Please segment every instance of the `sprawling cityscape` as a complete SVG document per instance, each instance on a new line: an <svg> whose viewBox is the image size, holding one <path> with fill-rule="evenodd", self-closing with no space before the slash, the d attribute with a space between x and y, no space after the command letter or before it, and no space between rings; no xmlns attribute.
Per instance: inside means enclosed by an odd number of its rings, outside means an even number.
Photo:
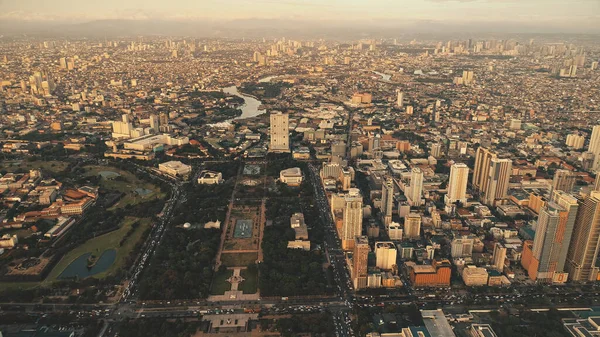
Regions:
<svg viewBox="0 0 600 337"><path fill-rule="evenodd" d="M435 36L340 38L167 36L50 37L25 34L0 36L0 337L224 336L454 337L481 336L596 336L600 335L600 46L597 35L523 34L480 34L476 32L443 39Z"/></svg>

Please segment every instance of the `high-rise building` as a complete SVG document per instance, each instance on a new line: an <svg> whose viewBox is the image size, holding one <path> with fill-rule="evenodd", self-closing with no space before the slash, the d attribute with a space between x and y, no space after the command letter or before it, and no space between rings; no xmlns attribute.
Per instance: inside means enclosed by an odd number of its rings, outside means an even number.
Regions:
<svg viewBox="0 0 600 337"><path fill-rule="evenodd" d="M512 161L509 159L504 159L492 158L490 162L490 167L488 171L488 175L484 190L482 190L482 199L484 204L489 205L494 205L496 201L507 198L507 195L512 167Z"/></svg>
<svg viewBox="0 0 600 337"><path fill-rule="evenodd" d="M420 239L421 220L421 216L416 213L411 213L405 217L404 222L403 237L406 239Z"/></svg>
<svg viewBox="0 0 600 337"><path fill-rule="evenodd" d="M384 220L384 224L387 225L392 222L392 216L394 201L394 182L392 178L388 177L382 185L381 210L382 215Z"/></svg>
<svg viewBox="0 0 600 337"><path fill-rule="evenodd" d="M404 95L402 91L398 90L397 91L397 106L400 108L404 107L403 106Z"/></svg>
<svg viewBox="0 0 600 337"><path fill-rule="evenodd" d="M153 130L153 132L158 133L159 131L159 119L157 115L153 114L151 115L150 116L150 128L154 129Z"/></svg>
<svg viewBox="0 0 600 337"><path fill-rule="evenodd" d="M571 134L567 135L565 144L570 147L574 148L575 149L582 149L584 146L585 141L585 137L581 135L577 134Z"/></svg>
<svg viewBox="0 0 600 337"><path fill-rule="evenodd" d="M453 239L451 245L451 256L454 258L469 257L473 256L472 255L474 243L474 238L465 237L461 237Z"/></svg>
<svg viewBox="0 0 600 337"><path fill-rule="evenodd" d="M474 75L473 71L469 71L465 70L462 75L462 83L465 85L469 85L473 83L474 79Z"/></svg>
<svg viewBox="0 0 600 337"><path fill-rule="evenodd" d="M346 250L352 249L356 237L362 235L363 206L362 197L359 190L355 188L351 188L348 193L344 197L343 220L340 236L342 243L342 248Z"/></svg>
<svg viewBox="0 0 600 337"><path fill-rule="evenodd" d="M595 182L593 190L596 191L600 192L600 171L595 173L597 174L596 175Z"/></svg>
<svg viewBox="0 0 600 337"><path fill-rule="evenodd" d="M352 263L352 276L354 287L356 290L365 288L367 283L368 261L368 256L370 249L368 241L368 237L364 236L357 236L354 240L353 248Z"/></svg>
<svg viewBox="0 0 600 337"><path fill-rule="evenodd" d="M159 126L168 126L169 122L169 116L167 113L163 112L159 114Z"/></svg>
<svg viewBox="0 0 600 337"><path fill-rule="evenodd" d="M433 143L431 146L431 150L430 155L434 157L435 158L440 158L442 153L442 145L439 143Z"/></svg>
<svg viewBox="0 0 600 337"><path fill-rule="evenodd" d="M472 183L474 189L480 192L484 191L486 189L486 185L488 181L490 165L492 159L497 157L497 155L488 149L483 147L479 147L476 153L475 164L473 172Z"/></svg>
<svg viewBox="0 0 600 337"><path fill-rule="evenodd" d="M544 282L562 283L566 281L567 275L564 270L567 254L579 205L576 199L572 196L561 191L555 191L550 202L541 210L538 218L538 222L532 247L524 244L524 250L522 256L522 262L523 266L528 272L529 277L533 280L537 280Z"/></svg>
<svg viewBox="0 0 600 337"><path fill-rule="evenodd" d="M597 257L600 250L600 192L592 192L590 196L585 200L579 208L567 257L566 269L569 274L569 279L578 282L587 282L596 281L598 274Z"/></svg>
<svg viewBox="0 0 600 337"><path fill-rule="evenodd" d="M597 125L593 127L592 133L590 138L589 147L588 151L594 154L594 162L592 166L593 170L596 171L600 171L600 125Z"/></svg>
<svg viewBox="0 0 600 337"><path fill-rule="evenodd" d="M376 263L376 267L385 270L389 270L393 269L394 265L396 265L397 251L395 244L392 242L376 242L375 245Z"/></svg>
<svg viewBox="0 0 600 337"><path fill-rule="evenodd" d="M464 204L467 200L466 196L466 192L468 180L469 169L466 164L462 163L456 163L451 166L450 175L448 186L448 191L445 197L445 201L446 205L452 204L458 201Z"/></svg>
<svg viewBox="0 0 600 337"><path fill-rule="evenodd" d="M422 194L423 184L423 173L421 169L417 168L413 168L411 171L411 178L407 193L408 202L409 202L411 206L418 207L423 204L423 199L421 198Z"/></svg>
<svg viewBox="0 0 600 337"><path fill-rule="evenodd" d="M503 244L497 242L494 247L494 249L492 259L492 264L493 268L501 273L504 269L505 261L506 257L507 249Z"/></svg>
<svg viewBox="0 0 600 337"><path fill-rule="evenodd" d="M573 190L576 180L576 176L573 171L560 169L556 171L553 178L552 187L552 191L563 191L569 193Z"/></svg>
<svg viewBox="0 0 600 337"><path fill-rule="evenodd" d="M289 139L289 115L279 112L275 113L271 113L270 118L270 146L269 151L274 152L290 152Z"/></svg>

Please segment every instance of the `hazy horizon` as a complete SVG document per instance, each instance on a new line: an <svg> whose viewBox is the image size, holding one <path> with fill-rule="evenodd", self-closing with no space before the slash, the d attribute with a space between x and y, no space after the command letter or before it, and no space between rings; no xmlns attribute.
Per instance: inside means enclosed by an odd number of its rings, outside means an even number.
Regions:
<svg viewBox="0 0 600 337"><path fill-rule="evenodd" d="M473 31L541 33L600 33L600 0L575 0L571 1L549 0L376 0L369 1L353 0L281 0L215 0L193 1L175 0L167 2L156 0L131 0L127 1L105 0L100 4L88 2L25 0L16 2L0 0L0 34L28 32L65 25L82 24L107 20L130 21L143 33L145 28L139 28L148 22L172 23L170 29L176 31L187 25L211 25L211 29L220 29L220 25L235 22L283 23L284 29L303 29L302 24L309 22L319 25L321 29L350 26L355 29L370 28L386 29L405 28L415 31Z"/></svg>

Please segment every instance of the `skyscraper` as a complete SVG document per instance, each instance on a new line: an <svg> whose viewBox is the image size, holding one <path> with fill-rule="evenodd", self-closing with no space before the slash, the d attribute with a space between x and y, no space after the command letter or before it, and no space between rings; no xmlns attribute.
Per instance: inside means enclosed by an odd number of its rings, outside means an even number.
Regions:
<svg viewBox="0 0 600 337"><path fill-rule="evenodd" d="M466 191L467 187L468 179L469 168L465 164L461 163L456 163L451 166L449 183L448 184L448 191L445 197L445 202L447 206L458 201L462 203L466 203Z"/></svg>
<svg viewBox="0 0 600 337"><path fill-rule="evenodd" d="M492 264L495 270L502 272L504 269L504 265L506 257L507 248L502 244L498 242L494 245L494 249L492 259Z"/></svg>
<svg viewBox="0 0 600 337"><path fill-rule="evenodd" d="M362 289L366 287L367 283L368 260L368 256L370 249L368 242L368 237L364 236L357 236L354 240L353 248L352 263L352 277L355 289Z"/></svg>
<svg viewBox="0 0 600 337"><path fill-rule="evenodd" d="M488 175L484 190L482 190L483 194L483 203L487 205L494 205L497 200L505 199L507 195L512 167L512 161L509 159L502 159L492 158L490 162L490 167L488 171Z"/></svg>
<svg viewBox="0 0 600 337"><path fill-rule="evenodd" d="M598 125L594 126L590 139L588 151L594 154L594 163L592 167L594 171L600 171L600 125Z"/></svg>
<svg viewBox="0 0 600 337"><path fill-rule="evenodd" d="M550 202L541 210L538 218L538 222L531 252L525 252L528 248L524 247L522 262L529 256L530 260L524 263L524 268L528 270L528 274L531 279L546 282L562 283L566 281L566 275L564 269L568 250L579 205L575 198L561 191L555 191Z"/></svg>
<svg viewBox="0 0 600 337"><path fill-rule="evenodd" d="M392 216L394 200L394 182L392 178L388 177L385 182L382 186L381 211L382 215L384 219L384 224L387 225L392 222Z"/></svg>
<svg viewBox="0 0 600 337"><path fill-rule="evenodd" d="M169 117L167 113L163 112L159 114L159 126L167 126L169 123Z"/></svg>
<svg viewBox="0 0 600 337"><path fill-rule="evenodd" d="M404 95L402 91L398 90L397 91L397 106L400 108L404 107L403 106L403 101Z"/></svg>
<svg viewBox="0 0 600 337"><path fill-rule="evenodd" d="M150 116L150 128L154 129L153 130L153 132L158 133L159 131L159 119L157 115L153 114L151 115Z"/></svg>
<svg viewBox="0 0 600 337"><path fill-rule="evenodd" d="M290 152L289 141L289 115L279 112L275 113L271 113L270 118L270 147L269 151L274 152Z"/></svg>
<svg viewBox="0 0 600 337"><path fill-rule="evenodd" d="M421 198L422 194L423 182L423 172L418 168L413 168L411 172L411 177L410 184L408 188L407 195L408 200L411 206L418 207L423 204L423 199Z"/></svg>
<svg viewBox="0 0 600 337"><path fill-rule="evenodd" d="M346 250L352 249L356 237L362 235L362 221L363 217L362 202L362 197L358 189L352 188L344 198L343 221L340 238L342 241L342 248Z"/></svg>
<svg viewBox="0 0 600 337"><path fill-rule="evenodd" d="M560 169L556 171L553 178L552 187L552 191L563 191L569 193L573 190L576 180L576 175L572 171Z"/></svg>
<svg viewBox="0 0 600 337"><path fill-rule="evenodd" d="M403 237L406 239L420 239L421 217L418 213L411 213L405 217L404 222Z"/></svg>
<svg viewBox="0 0 600 337"><path fill-rule="evenodd" d="M596 172L596 177L594 186L593 190L596 191L600 192L600 171L598 172Z"/></svg>
<svg viewBox="0 0 600 337"><path fill-rule="evenodd" d="M376 242L375 245L376 263L376 267L385 270L389 270L393 269L393 266L396 265L397 251L395 244L392 242Z"/></svg>
<svg viewBox="0 0 600 337"><path fill-rule="evenodd" d="M569 273L569 279L573 281L582 282L588 282L596 280L598 273L598 268L596 264L597 258L600 248L600 192L593 192L582 204L578 212L568 253L567 258L566 268Z"/></svg>
<svg viewBox="0 0 600 337"><path fill-rule="evenodd" d="M483 147L478 147L476 154L475 163L472 180L472 184L474 189L480 192L484 191L486 189L486 185L488 181L490 165L492 159L497 157L497 155L488 149Z"/></svg>

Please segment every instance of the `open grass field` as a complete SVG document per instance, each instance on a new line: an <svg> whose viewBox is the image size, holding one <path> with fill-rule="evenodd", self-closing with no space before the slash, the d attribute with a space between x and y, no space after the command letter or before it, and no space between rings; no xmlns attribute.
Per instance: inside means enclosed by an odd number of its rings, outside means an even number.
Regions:
<svg viewBox="0 0 600 337"><path fill-rule="evenodd" d="M257 253L231 253L223 252L221 256L221 263L227 267L245 267L256 262L258 255Z"/></svg>
<svg viewBox="0 0 600 337"><path fill-rule="evenodd" d="M14 172L19 169L27 170L36 169L41 169L52 172L61 172L65 170L68 165L68 162L58 161L33 161L20 160L16 161L6 161L0 165L0 170L5 170L9 172Z"/></svg>
<svg viewBox="0 0 600 337"><path fill-rule="evenodd" d="M117 253L115 261L107 270L93 276L96 278L103 278L113 273L122 267L126 258L133 249L136 243L141 239L144 232L150 225L150 218L141 218L127 217L123 222L118 230L105 234L89 240L83 244L75 248L68 253L58 262L44 282L51 282L57 279L69 264L82 255L86 253L91 253L99 257L106 249L115 249ZM118 245L136 221L139 221L139 225L136 229L121 246Z"/></svg>
<svg viewBox="0 0 600 337"><path fill-rule="evenodd" d="M213 276L213 280L210 292L211 295L224 295L226 291L231 290L231 284L227 281L233 274L233 270L228 269L223 272L218 272Z"/></svg>
<svg viewBox="0 0 600 337"><path fill-rule="evenodd" d="M241 290L245 294L255 294L258 290L258 273L256 269L252 270L246 269L242 269L240 272L240 276L245 280L239 284L238 289Z"/></svg>
<svg viewBox="0 0 600 337"><path fill-rule="evenodd" d="M150 183L142 181L133 174L113 167L99 166L85 166L85 176L96 176L101 175L101 172L113 172L119 175L111 178L101 178L100 183L101 187L107 190L111 190L125 193L122 199L109 209L114 209L126 207L128 205L133 205L147 200L160 199L165 197L165 193L161 192L160 188Z"/></svg>

